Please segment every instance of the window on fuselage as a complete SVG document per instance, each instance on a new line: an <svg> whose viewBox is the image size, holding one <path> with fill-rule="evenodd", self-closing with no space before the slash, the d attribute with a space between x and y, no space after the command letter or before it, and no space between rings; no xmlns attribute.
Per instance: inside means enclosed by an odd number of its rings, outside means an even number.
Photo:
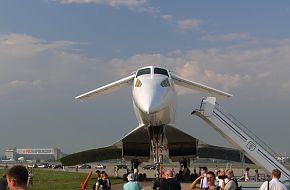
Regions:
<svg viewBox="0 0 290 190"><path fill-rule="evenodd" d="M137 73L136 77L147 74L151 74L151 69L149 68L143 68L145 69L140 69Z"/></svg>
<svg viewBox="0 0 290 190"><path fill-rule="evenodd" d="M154 68L154 74L159 74L164 75L169 77L167 70L162 68Z"/></svg>

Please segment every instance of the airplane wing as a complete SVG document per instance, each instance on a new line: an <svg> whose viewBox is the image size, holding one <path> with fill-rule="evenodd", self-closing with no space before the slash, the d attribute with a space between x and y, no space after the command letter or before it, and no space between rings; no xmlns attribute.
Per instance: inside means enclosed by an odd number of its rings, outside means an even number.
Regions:
<svg viewBox="0 0 290 190"><path fill-rule="evenodd" d="M222 147L210 145L203 143L200 140L197 147L197 154L199 158L208 158L224 160L231 161L239 162L243 161L246 163L253 164L253 162L239 150L237 149Z"/></svg>
<svg viewBox="0 0 290 190"><path fill-rule="evenodd" d="M63 165L65 166L69 166L87 163L105 160L114 159L121 159L122 157L122 148L117 146L118 145L113 145L111 146L88 150L72 154L69 155L61 158L60 160Z"/></svg>
<svg viewBox="0 0 290 190"><path fill-rule="evenodd" d="M110 146L101 148L93 149L77 153L72 154L64 157L60 159L63 165L75 165L106 160L113 159L137 160L141 162L149 161L152 156L151 144L148 129L148 127L140 125L132 131L117 142ZM164 135L166 139L167 144L168 156L172 162L179 161L185 158L191 159L196 157L203 158L219 159L223 160L241 162L242 158L242 155L240 151L236 149L214 146L206 144L195 138L178 129L173 126L168 125L165 126ZM246 163L252 163L245 155L244 159Z"/></svg>
<svg viewBox="0 0 290 190"><path fill-rule="evenodd" d="M107 94L119 89L129 86L133 84L133 79L134 81L135 74L133 74L129 76L114 82L96 89L86 93L78 96L74 98L77 99L84 100L95 97L95 96Z"/></svg>
<svg viewBox="0 0 290 190"><path fill-rule="evenodd" d="M205 85L192 81L190 81L179 76L171 72L170 74L175 84L178 85L185 87L190 89L199 91L211 94L226 97L232 97L232 94L227 93L222 91Z"/></svg>

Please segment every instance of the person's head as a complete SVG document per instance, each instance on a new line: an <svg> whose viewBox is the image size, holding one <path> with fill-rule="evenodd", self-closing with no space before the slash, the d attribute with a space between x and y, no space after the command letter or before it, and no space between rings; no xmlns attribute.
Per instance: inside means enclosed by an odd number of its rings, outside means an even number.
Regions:
<svg viewBox="0 0 290 190"><path fill-rule="evenodd" d="M167 169L169 170L166 170L164 174L165 174L165 177L166 179L174 177L173 176L173 171L171 169Z"/></svg>
<svg viewBox="0 0 290 190"><path fill-rule="evenodd" d="M245 170L248 171L251 169L247 167Z"/></svg>
<svg viewBox="0 0 290 190"><path fill-rule="evenodd" d="M130 175L129 173L127 177L128 181L134 181L134 176L131 172Z"/></svg>
<svg viewBox="0 0 290 190"><path fill-rule="evenodd" d="M206 175L207 171L208 171L207 167L203 166L205 167L200 167L201 176L202 175Z"/></svg>
<svg viewBox="0 0 290 190"><path fill-rule="evenodd" d="M206 174L207 181L209 186L214 186L215 184L215 176L214 172L210 171L209 170Z"/></svg>
<svg viewBox="0 0 290 190"><path fill-rule="evenodd" d="M221 176L225 176L225 171L222 167L219 171L219 175Z"/></svg>
<svg viewBox="0 0 290 190"><path fill-rule="evenodd" d="M101 173L100 170L96 170L96 175L99 179Z"/></svg>
<svg viewBox="0 0 290 190"><path fill-rule="evenodd" d="M272 172L272 178L280 179L279 178L281 177L281 173L280 170L276 169L273 169Z"/></svg>
<svg viewBox="0 0 290 190"><path fill-rule="evenodd" d="M100 175L101 175L101 179L104 180L108 179L107 178L107 175L103 170Z"/></svg>
<svg viewBox="0 0 290 190"><path fill-rule="evenodd" d="M7 171L6 176L9 189L13 190L13 189L21 187L26 187L28 178L28 171L25 167L20 165L17 165L12 167Z"/></svg>
<svg viewBox="0 0 290 190"><path fill-rule="evenodd" d="M230 169L226 170L227 179L228 178L230 179L234 177L234 173L232 169Z"/></svg>

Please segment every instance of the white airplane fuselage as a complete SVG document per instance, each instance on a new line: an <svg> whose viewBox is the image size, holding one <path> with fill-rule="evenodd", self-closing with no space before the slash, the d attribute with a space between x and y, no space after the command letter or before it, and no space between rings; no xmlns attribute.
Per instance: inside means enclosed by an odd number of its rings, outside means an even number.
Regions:
<svg viewBox="0 0 290 190"><path fill-rule="evenodd" d="M173 82L171 79L170 75L168 76L160 74L155 74L153 70L155 68L150 67L151 71L150 74L145 74L134 78L133 87L133 101L134 109L139 125L152 126L157 126L170 124L174 124L175 122L176 105L177 95L174 86ZM160 84L165 81L163 86ZM139 80L139 85L137 84Z"/></svg>

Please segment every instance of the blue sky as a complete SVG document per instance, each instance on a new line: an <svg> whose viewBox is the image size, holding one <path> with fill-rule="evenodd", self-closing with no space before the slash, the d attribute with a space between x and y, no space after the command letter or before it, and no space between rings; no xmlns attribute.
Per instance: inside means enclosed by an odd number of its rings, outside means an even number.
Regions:
<svg viewBox="0 0 290 190"><path fill-rule="evenodd" d="M13 147L59 147L65 152L69 153L112 144L138 125L133 111L129 88L82 103L75 101L74 97L82 93L126 76L136 69L148 65L162 66L174 71L186 78L209 85L235 94L230 100L219 100L222 105L275 150L280 153L285 152L290 153L288 135L290 131L289 123L290 63L290 3L286 1L241 1L237 2L227 1L182 1L114 0L25 0L2 1L0 11L0 142L0 151ZM188 114L198 105L203 94L187 91L178 87L179 92L177 118L177 124L181 129L202 140L212 144L222 145L227 143L218 134L196 117L192 117Z"/></svg>

